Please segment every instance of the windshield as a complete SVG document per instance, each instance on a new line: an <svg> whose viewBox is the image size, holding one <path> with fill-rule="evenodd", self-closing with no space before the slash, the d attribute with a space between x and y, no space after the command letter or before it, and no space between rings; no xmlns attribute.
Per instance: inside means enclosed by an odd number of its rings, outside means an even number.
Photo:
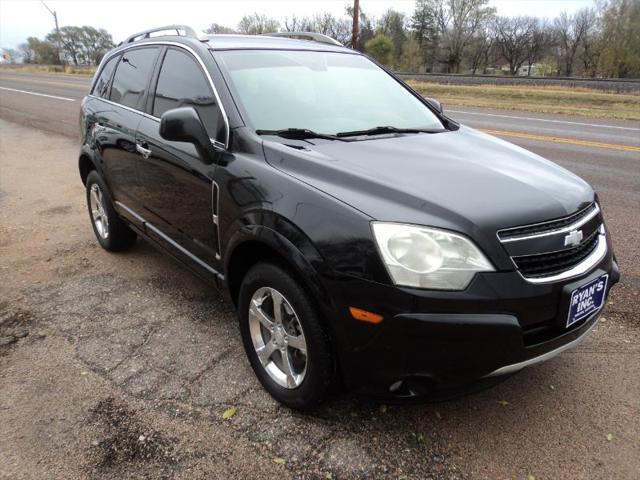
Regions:
<svg viewBox="0 0 640 480"><path fill-rule="evenodd" d="M328 134L371 129L380 126L391 126L399 128L442 130L443 126L436 115L387 73L365 57L351 54L307 51L256 51L245 50L218 52L218 56L227 75L234 97L242 106L251 125L257 130L278 130L292 128L306 129L316 132Z"/></svg>

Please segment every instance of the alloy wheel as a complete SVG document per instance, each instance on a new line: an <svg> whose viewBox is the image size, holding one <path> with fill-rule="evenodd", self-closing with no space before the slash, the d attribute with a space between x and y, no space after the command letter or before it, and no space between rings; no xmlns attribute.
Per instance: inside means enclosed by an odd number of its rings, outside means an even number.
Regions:
<svg viewBox="0 0 640 480"><path fill-rule="evenodd" d="M105 200L103 193L97 183L93 183L90 188L90 207L93 223L98 234L101 238L106 240L109 236L109 223L104 202Z"/></svg>
<svg viewBox="0 0 640 480"><path fill-rule="evenodd" d="M282 387L293 390L302 384L307 370L307 343L298 316L289 302L281 293L271 287L261 287L255 291L250 302L248 319L251 338L255 351L262 366L272 380Z"/></svg>

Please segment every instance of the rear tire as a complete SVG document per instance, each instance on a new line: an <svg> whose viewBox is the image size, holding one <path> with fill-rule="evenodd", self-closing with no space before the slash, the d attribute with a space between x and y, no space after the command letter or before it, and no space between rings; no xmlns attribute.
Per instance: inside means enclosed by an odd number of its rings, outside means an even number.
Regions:
<svg viewBox="0 0 640 480"><path fill-rule="evenodd" d="M109 191L104 181L97 171L93 170L88 174L86 182L86 197L90 218L95 235L98 241L103 248L110 251L120 251L128 249L135 244L137 235L118 215L114 210L112 200L110 196Z"/></svg>
<svg viewBox="0 0 640 480"><path fill-rule="evenodd" d="M317 312L308 295L291 274L279 266L264 262L252 267L242 281L239 296L239 317L241 334L245 350L254 371L264 388L279 402L293 409L310 409L321 403L331 391L336 379L335 362L330 340Z"/></svg>

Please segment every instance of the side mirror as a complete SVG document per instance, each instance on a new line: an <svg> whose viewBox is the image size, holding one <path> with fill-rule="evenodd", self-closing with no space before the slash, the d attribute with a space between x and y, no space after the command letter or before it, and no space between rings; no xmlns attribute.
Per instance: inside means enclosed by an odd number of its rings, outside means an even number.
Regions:
<svg viewBox="0 0 640 480"><path fill-rule="evenodd" d="M161 116L160 123L159 132L162 138L169 141L188 142L194 145L202 161L207 164L211 164L214 160L215 150L212 144L209 136L196 110L192 107L181 107L167 111Z"/></svg>
<svg viewBox="0 0 640 480"><path fill-rule="evenodd" d="M442 114L443 112L443 107L441 103L437 100L433 98L425 98L425 99L438 113Z"/></svg>

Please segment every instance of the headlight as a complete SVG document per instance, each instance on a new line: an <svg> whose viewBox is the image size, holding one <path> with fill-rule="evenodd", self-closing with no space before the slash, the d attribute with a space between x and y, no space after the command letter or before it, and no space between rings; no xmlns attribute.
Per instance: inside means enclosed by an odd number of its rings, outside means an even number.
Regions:
<svg viewBox="0 0 640 480"><path fill-rule="evenodd" d="M491 264L479 249L466 237L449 231L412 225L380 222L372 222L372 230L384 263L394 283L398 285L432 289L460 290L465 289L476 273L494 270Z"/></svg>

